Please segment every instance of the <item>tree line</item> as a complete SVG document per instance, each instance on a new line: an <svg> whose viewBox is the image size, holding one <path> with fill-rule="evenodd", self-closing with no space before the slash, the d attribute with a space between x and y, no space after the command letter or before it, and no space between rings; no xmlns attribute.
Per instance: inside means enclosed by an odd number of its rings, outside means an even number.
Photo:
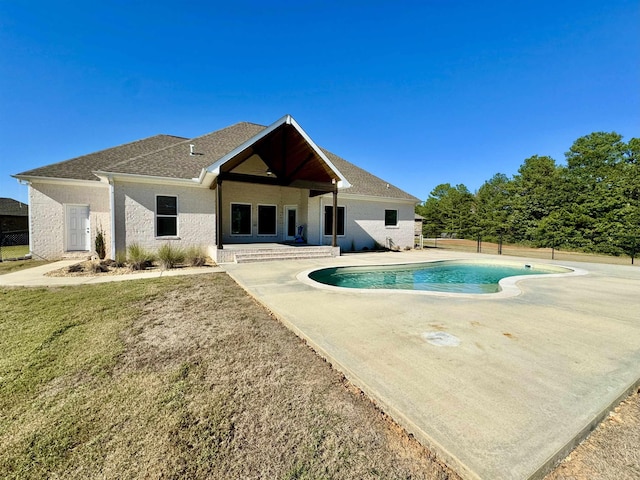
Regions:
<svg viewBox="0 0 640 480"><path fill-rule="evenodd" d="M552 157L535 155L524 160L517 173L510 178L501 173L497 173L472 194L463 183L453 186L449 183L437 185L424 203L416 207L416 212L424 217L423 235L428 236L462 238L523 244L536 247L551 247L614 255L627 254L633 257L640 247L640 138L634 138L625 143L622 136L614 132L595 132L576 140L565 155L567 164L559 165Z"/></svg>

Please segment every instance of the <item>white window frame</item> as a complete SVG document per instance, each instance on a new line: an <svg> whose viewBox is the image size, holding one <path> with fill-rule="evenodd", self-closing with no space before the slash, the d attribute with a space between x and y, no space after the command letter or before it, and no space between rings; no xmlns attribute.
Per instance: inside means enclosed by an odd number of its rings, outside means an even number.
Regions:
<svg viewBox="0 0 640 480"><path fill-rule="evenodd" d="M251 203L241 202L231 202L229 208L229 214L230 212L229 221L229 232L232 237L251 237L253 234L253 223L252 225L253 217L253 206ZM249 206L249 215L250 213L249 222L249 233L233 233L233 205L242 205Z"/></svg>
<svg viewBox="0 0 640 480"><path fill-rule="evenodd" d="M278 206L274 204L257 204L256 217L257 215L257 226L256 235L260 237L276 237L278 234ZM271 233L265 234L260 234L260 207L272 207L275 213L274 222L275 231L272 235Z"/></svg>
<svg viewBox="0 0 640 480"><path fill-rule="evenodd" d="M164 194L160 193L155 195L154 214L154 233L156 239L172 239L179 238L179 199L178 195L172 194ZM158 197L171 197L175 198L176 202L176 211L175 215L171 215L161 214L158 213ZM174 235L159 235L158 230L158 218L176 218L176 231Z"/></svg>

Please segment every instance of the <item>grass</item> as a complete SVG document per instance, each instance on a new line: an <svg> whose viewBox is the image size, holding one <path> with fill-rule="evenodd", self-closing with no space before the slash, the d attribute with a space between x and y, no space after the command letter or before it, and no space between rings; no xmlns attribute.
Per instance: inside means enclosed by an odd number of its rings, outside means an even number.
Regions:
<svg viewBox="0 0 640 480"><path fill-rule="evenodd" d="M131 243L127 248L127 260L132 269L137 270L143 270L151 266L155 258L154 254L143 247L136 243Z"/></svg>
<svg viewBox="0 0 640 480"><path fill-rule="evenodd" d="M34 267L42 265L49 263L48 261L36 260L31 259L29 260L7 261L0 262L0 275L20 270Z"/></svg>
<svg viewBox="0 0 640 480"><path fill-rule="evenodd" d="M180 247L174 245L170 243L165 243L158 249L157 256L158 261L162 269L171 269L184 262L185 258L185 251Z"/></svg>
<svg viewBox="0 0 640 480"><path fill-rule="evenodd" d="M6 259L21 258L25 256L29 253L29 245L18 245L16 246L1 246L0 251L3 260Z"/></svg>
<svg viewBox="0 0 640 480"><path fill-rule="evenodd" d="M280 479L359 478L458 478L394 424L300 340L280 324L223 273L48 289L0 289L2 309L0 324L0 478L276 478Z"/></svg>

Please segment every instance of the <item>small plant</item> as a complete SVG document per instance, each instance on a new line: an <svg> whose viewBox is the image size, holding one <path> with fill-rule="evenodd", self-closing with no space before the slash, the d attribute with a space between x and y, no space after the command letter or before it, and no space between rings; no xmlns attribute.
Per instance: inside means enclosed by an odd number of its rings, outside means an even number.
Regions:
<svg viewBox="0 0 640 480"><path fill-rule="evenodd" d="M187 249L185 254L185 258L187 263L192 266L202 266L206 264L207 258L205 250L202 246L192 246Z"/></svg>
<svg viewBox="0 0 640 480"><path fill-rule="evenodd" d="M114 261L114 266L120 268L126 266L127 260L127 256L125 252L119 251L116 253L116 257Z"/></svg>
<svg viewBox="0 0 640 480"><path fill-rule="evenodd" d="M106 257L106 247L105 243L104 232L101 226L98 226L95 241L95 249L98 256L101 261Z"/></svg>
<svg viewBox="0 0 640 480"><path fill-rule="evenodd" d="M165 243L159 248L158 253L158 257L161 267L165 269L169 269L174 268L185 261L185 253L182 248L173 246L171 243Z"/></svg>
<svg viewBox="0 0 640 480"><path fill-rule="evenodd" d="M127 254L128 261L130 265L133 270L144 270L148 268L152 265L154 258L153 254L145 249L137 243L133 243L129 245L127 250L128 256Z"/></svg>

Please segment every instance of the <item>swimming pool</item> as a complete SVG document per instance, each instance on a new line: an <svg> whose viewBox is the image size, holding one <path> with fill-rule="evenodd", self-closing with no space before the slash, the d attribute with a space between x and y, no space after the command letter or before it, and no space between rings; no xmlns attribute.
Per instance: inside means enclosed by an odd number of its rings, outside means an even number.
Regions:
<svg viewBox="0 0 640 480"><path fill-rule="evenodd" d="M553 265L506 262L468 261L447 260L412 264L369 266L331 267L308 272L308 278L321 284L343 288L376 290L383 289L475 294L496 293L502 291L503 279L533 275L551 275L573 273L572 269Z"/></svg>

